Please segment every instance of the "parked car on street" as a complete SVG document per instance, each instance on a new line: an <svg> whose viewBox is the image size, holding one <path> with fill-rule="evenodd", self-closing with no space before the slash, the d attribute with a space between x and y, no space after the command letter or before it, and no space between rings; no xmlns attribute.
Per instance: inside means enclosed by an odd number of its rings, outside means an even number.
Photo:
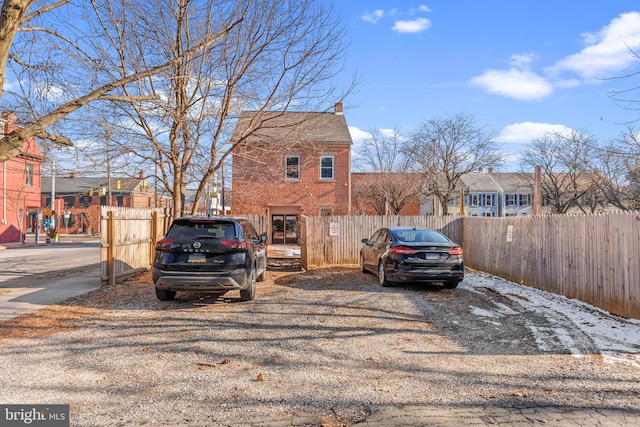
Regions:
<svg viewBox="0 0 640 427"><path fill-rule="evenodd" d="M174 220L165 237L156 243L152 274L157 298L162 301L173 300L177 291L208 292L222 294L232 290L239 290L242 302L255 299L256 281L264 281L267 265L266 234L258 235L254 227L247 219L226 217L182 217Z"/></svg>
<svg viewBox="0 0 640 427"><path fill-rule="evenodd" d="M381 286L389 286L396 282L442 282L446 288L455 288L464 277L463 251L461 247L439 232L435 230L423 228L399 227L378 229L369 239L362 239L362 246L360 254L360 265L363 272L372 272L377 274Z"/></svg>

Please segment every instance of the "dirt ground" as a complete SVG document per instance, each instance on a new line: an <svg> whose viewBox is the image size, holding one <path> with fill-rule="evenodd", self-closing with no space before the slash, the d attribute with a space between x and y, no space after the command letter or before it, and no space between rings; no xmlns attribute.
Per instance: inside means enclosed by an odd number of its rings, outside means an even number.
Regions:
<svg viewBox="0 0 640 427"><path fill-rule="evenodd" d="M632 364L612 364L604 361L592 339L561 316L551 317L526 308L480 280L483 273L469 272L460 287L451 291L438 286L404 285L383 289L374 277L352 266L303 271L269 271L266 281L258 283L256 301L242 302L234 291L220 297L204 294L178 293L175 301L163 302L156 300L149 272L112 287L106 287L0 324L0 365L15 367L0 379L0 402L42 402L70 404L74 425L187 425L197 421L206 425L240 425L261 418L303 413L319 415L326 425L352 425L385 408L407 405L439 404L459 408L468 405L506 407L533 405L570 405L574 407L637 410L640 397L640 368Z"/></svg>

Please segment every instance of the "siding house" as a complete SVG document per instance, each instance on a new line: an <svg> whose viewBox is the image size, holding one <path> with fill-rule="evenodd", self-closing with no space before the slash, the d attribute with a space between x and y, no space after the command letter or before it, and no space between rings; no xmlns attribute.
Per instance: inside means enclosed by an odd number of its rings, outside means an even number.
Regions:
<svg viewBox="0 0 640 427"><path fill-rule="evenodd" d="M351 149L352 141L342 109L342 103L336 103L334 112L269 112L265 113L245 112L241 114L232 135L232 141L235 146L232 152L232 186L234 214L266 214L269 219L269 240L271 244L296 244L298 237L298 221L301 214L313 216L320 215L343 215L351 213Z"/></svg>
<svg viewBox="0 0 640 427"><path fill-rule="evenodd" d="M505 216L530 215L533 210L533 174L519 173L495 173L491 168L486 172L481 171L467 173L461 176L453 200L450 201L448 210L450 214L460 214L468 216L486 216L490 217ZM436 198L429 198L421 207L421 214L441 214L442 210ZM463 196L463 212L460 212L460 192Z"/></svg>
<svg viewBox="0 0 640 427"><path fill-rule="evenodd" d="M41 165L45 158L34 138L31 138L24 143L19 155L0 163L0 243L7 243L23 241L25 233L33 230L36 224L40 203L41 173ZM0 133L7 134L21 131L16 124L16 117L13 113L3 112L0 121Z"/></svg>

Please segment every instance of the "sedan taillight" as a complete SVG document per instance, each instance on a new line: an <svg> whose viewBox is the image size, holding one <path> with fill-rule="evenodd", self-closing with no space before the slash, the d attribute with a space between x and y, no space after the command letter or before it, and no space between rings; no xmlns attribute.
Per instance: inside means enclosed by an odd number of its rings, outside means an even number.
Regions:
<svg viewBox="0 0 640 427"><path fill-rule="evenodd" d="M414 248L399 246L394 248L389 252L400 255L412 255L416 254L416 250L412 249Z"/></svg>
<svg viewBox="0 0 640 427"><path fill-rule="evenodd" d="M461 247L452 247L449 252L450 256L461 256L463 255L463 251Z"/></svg>

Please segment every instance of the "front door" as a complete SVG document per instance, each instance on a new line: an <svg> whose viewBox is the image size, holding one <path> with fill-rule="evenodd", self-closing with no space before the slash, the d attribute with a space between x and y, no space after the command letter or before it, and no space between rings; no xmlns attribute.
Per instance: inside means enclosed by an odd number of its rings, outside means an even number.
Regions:
<svg viewBox="0 0 640 427"><path fill-rule="evenodd" d="M272 234L271 238L272 244L297 244L298 240L298 214L278 214L276 215L272 215Z"/></svg>

